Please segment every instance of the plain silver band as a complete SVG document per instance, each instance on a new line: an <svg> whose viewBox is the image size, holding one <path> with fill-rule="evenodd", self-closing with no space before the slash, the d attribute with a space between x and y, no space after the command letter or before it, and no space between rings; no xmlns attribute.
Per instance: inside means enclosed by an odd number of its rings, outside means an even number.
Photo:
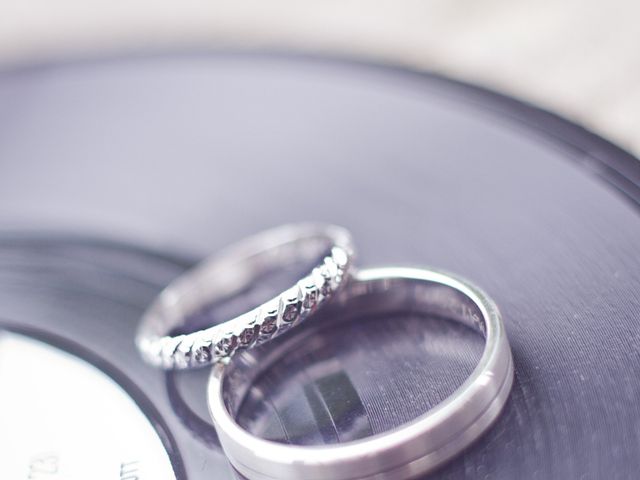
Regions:
<svg viewBox="0 0 640 480"><path fill-rule="evenodd" d="M146 362L165 369L185 369L228 360L238 349L245 349L272 339L303 321L340 288L352 264L353 248L350 234L343 228L326 224L302 223L281 226L245 239L201 263L175 280L163 290L143 315L136 339L137 345ZM188 318L217 302L236 295L252 284L263 273L280 269L297 262L316 262L319 258L320 262L309 274L293 286L262 305L232 319L197 332L172 336L171 332L185 324Z"/></svg>
<svg viewBox="0 0 640 480"><path fill-rule="evenodd" d="M493 301L482 291L465 280L441 272L410 268L380 268L359 271L332 304L331 309L348 301L350 308L355 305L377 312L411 310L437 315L463 323L477 330L485 336L485 348L477 366L467 380L448 398L415 420L393 430L364 439L336 445L308 446L289 445L261 439L242 429L234 420L234 415L248 388L237 378L258 374L267 362L258 356L260 351L247 353L226 365L218 365L213 368L208 387L209 408L225 453L236 469L250 480L351 480L358 479L381 480L414 478L433 470L471 444L496 420L508 397L513 381L513 363L509 345L499 311ZM273 349L264 348L265 354L274 357Z"/></svg>

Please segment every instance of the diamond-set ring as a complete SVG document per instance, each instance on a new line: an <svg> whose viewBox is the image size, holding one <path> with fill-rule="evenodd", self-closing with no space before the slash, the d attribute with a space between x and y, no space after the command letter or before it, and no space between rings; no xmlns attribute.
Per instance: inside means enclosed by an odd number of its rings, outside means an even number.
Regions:
<svg viewBox="0 0 640 480"><path fill-rule="evenodd" d="M147 362L164 369L186 369L228 360L235 352L268 341L302 322L339 290L346 279L352 262L353 248L350 234L343 228L331 225L303 223L279 227L248 238L209 258L168 285L144 313L136 340L137 346ZM187 325L189 318L201 314L211 305L239 294L251 285L255 278L296 262L309 262L318 257L322 258L311 272L290 288L263 304L234 318L193 333L175 334L176 330Z"/></svg>

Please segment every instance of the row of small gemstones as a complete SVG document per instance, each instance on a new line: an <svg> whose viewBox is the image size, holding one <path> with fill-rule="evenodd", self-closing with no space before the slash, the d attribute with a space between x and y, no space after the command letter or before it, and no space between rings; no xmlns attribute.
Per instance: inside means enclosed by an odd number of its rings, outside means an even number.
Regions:
<svg viewBox="0 0 640 480"><path fill-rule="evenodd" d="M282 333L303 320L318 308L318 306L331 296L343 280L349 266L349 257L341 247L333 247L329 256L325 257L321 265L313 269L312 273L301 280L292 288L260 307L229 322L215 326L201 332L170 337L164 337L159 345L161 352L159 356L150 354L150 358L164 368L185 368L209 364L216 361L224 361L240 349L245 349L268 340Z"/></svg>

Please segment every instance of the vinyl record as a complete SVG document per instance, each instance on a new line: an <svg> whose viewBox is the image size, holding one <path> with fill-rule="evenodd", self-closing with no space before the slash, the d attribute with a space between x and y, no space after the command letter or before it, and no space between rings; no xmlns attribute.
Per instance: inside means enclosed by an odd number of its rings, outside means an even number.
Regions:
<svg viewBox="0 0 640 480"><path fill-rule="evenodd" d="M501 308L515 360L515 383L504 413L484 437L430 478L548 479L633 478L640 469L640 354L640 164L631 155L569 122L496 94L430 75L356 63L280 55L224 53L92 61L41 66L0 73L0 381L6 394L0 397L0 451L7 452L8 478L129 479L234 479L206 410L206 371L165 373L143 364L132 340L140 313L164 285L203 256L258 230L287 222L315 220L347 226L359 247L358 265L428 265L458 273L484 288ZM419 319L409 314L325 329L306 347L274 362L252 386L237 420L255 434L278 441L305 444L338 443L370 435L402 424L447 397L473 368L482 344L466 330L435 319Z"/></svg>

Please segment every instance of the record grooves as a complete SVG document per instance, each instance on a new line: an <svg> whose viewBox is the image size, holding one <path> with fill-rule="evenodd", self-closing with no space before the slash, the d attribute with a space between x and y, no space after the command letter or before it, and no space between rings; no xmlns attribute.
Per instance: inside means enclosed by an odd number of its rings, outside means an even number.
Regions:
<svg viewBox="0 0 640 480"><path fill-rule="evenodd" d="M317 220L346 225L359 240L360 266L394 263L434 266L462 274L488 291L502 310L515 361L516 379L505 413L486 436L432 478L633 478L640 467L639 340L640 304L640 164L628 153L563 119L490 92L429 75L352 63L282 55L222 53L83 62L0 73L0 156L4 159L0 177L0 316L3 327L43 341L83 358L114 379L134 400L155 427L179 479L235 478L218 446L204 400L207 372L166 374L141 363L132 339L141 312L163 286L202 256L260 229L292 221ZM454 342L445 343L435 324L422 328L408 316L400 322L371 372L362 367L381 334L353 325L338 333L344 354L326 379L317 377L312 364L332 357L330 332L307 351L296 353L266 373L247 400L242 423L262 436L333 442L361 416L374 431L439 401L473 366L474 345L461 331ZM343 410L331 395L336 384L354 400L353 410ZM378 395L374 384L382 378L394 379L398 394ZM396 375L400 364L410 366L406 377Z"/></svg>

